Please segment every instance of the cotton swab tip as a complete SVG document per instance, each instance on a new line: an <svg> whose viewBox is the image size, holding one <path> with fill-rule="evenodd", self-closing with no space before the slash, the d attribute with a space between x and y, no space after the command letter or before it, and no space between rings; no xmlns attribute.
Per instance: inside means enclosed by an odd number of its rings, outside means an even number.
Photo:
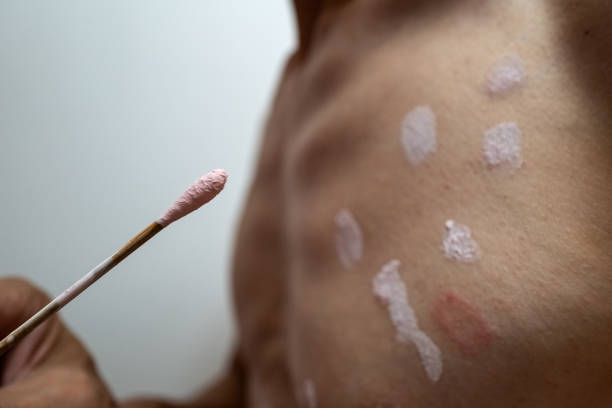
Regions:
<svg viewBox="0 0 612 408"><path fill-rule="evenodd" d="M164 227L192 212L210 201L223 189L228 177L227 172L221 169L216 169L203 176L194 182L174 203L156 222Z"/></svg>

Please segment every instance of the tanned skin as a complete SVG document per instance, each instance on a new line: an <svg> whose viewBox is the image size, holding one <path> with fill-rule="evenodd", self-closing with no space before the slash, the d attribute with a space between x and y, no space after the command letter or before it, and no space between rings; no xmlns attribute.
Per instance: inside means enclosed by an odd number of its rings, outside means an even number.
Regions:
<svg viewBox="0 0 612 408"><path fill-rule="evenodd" d="M612 405L612 219L612 137L612 75L612 3L595 0L385 0L321 1L295 0L300 45L287 62L264 133L259 162L236 243L233 271L234 296L239 333L234 357L226 375L193 403L178 405L155 401L137 401L121 404L126 407L305 407L304 381L315 384L319 407L608 407ZM72 394L75 408L115 406L84 350L56 319L27 344L21 344L4 363L0 407L43 407ZM444 370L436 384L427 377L415 347L398 343L386 310L372 295L371 280L384 263L395 257L402 262L401 274L421 329L441 348ZM429 105L437 115L439 149L423 164L415 168L406 161L398 138L403 115L418 105ZM486 169L481 160L483 131L502 121L515 121L523 131L523 168L513 173ZM334 215L342 208L348 208L360 223L364 238L364 258L351 270L342 269L334 247ZM519 90L503 98L491 98L483 84L486 72L496 59L510 53L523 59L529 77ZM466 266L445 259L440 248L447 218L469 225L484 254L480 262ZM0 329L5 333L37 308L29 297L1 298ZM3 280L0 293L30 293L33 289L21 282ZM71 385L72 378L79 378L78 389Z"/></svg>

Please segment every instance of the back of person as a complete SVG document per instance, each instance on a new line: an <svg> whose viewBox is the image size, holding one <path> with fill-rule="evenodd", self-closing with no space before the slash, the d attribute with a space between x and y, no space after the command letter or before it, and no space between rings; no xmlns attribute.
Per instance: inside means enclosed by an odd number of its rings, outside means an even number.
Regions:
<svg viewBox="0 0 612 408"><path fill-rule="evenodd" d="M319 6L297 3L302 46L288 62L265 131L259 166L241 227L235 256L234 283L239 329L238 361L244 374L248 407L603 407L612 406L612 313L610 268L612 254L610 102L612 83L609 75L612 29L608 23L612 5L597 1L466 0L462 1L356 0Z"/></svg>

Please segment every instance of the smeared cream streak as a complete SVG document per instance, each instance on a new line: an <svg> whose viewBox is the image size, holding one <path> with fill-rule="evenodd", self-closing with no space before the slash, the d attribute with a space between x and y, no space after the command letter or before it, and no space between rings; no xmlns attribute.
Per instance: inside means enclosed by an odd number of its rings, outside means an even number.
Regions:
<svg viewBox="0 0 612 408"><path fill-rule="evenodd" d="M363 249L363 238L361 228L350 211L346 209L342 209L337 214L334 219L336 227L336 235L335 239L338 256L343 267L347 269L352 268L355 264L361 260Z"/></svg>
<svg viewBox="0 0 612 408"><path fill-rule="evenodd" d="M396 340L401 343L412 342L416 347L427 375L434 382L438 381L442 373L443 365L440 351L436 344L418 327L418 322L415 314L409 303L405 284L399 274L400 260L392 260L383 266L373 280L373 293L387 307L391 321L396 329Z"/></svg>
<svg viewBox="0 0 612 408"><path fill-rule="evenodd" d="M408 113L404 118L401 129L401 142L408 160L413 166L417 166L426 160L428 156L434 153L437 149L436 130L436 118L434 113L430 107L426 106L418 106Z"/></svg>

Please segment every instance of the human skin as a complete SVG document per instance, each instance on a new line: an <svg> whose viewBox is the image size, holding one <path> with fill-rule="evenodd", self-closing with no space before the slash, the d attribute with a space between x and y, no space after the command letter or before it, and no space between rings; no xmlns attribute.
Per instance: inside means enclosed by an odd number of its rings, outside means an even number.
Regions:
<svg viewBox="0 0 612 408"><path fill-rule="evenodd" d="M611 257L612 141L609 137L612 88L611 66L612 28L608 21L612 6L603 1L533 0L363 0L324 2L296 1L300 46L288 61L267 121L259 162L236 244L233 278L239 336L235 356L228 374L188 407L298 406L304 402L303 383L312 379L320 407L604 407L612 405L612 302ZM444 361L443 374L435 384L426 377L414 347L398 343L387 314L372 294L371 281L382 265L395 257L403 263L400 271L421 329L440 347ZM398 138L403 115L417 105L429 105L437 115L439 149L423 164L413 168L406 160ZM523 133L523 167L513 174L486 169L481 160L483 131L502 121L517 121ZM360 223L364 238L364 258L348 272L340 265L334 244L334 217L341 208L348 208ZM490 98L483 86L487 69L508 51L521 56L528 76L521 89L501 99ZM482 251L482 260L473 264L458 264L445 258L440 247L446 219L468 223ZM133 401L125 406L136 408L172 406L158 401Z"/></svg>
<svg viewBox="0 0 612 408"><path fill-rule="evenodd" d="M94 364L89 354L78 340L66 329L57 316L53 316L15 346L12 351L1 359L0 386L0 408L10 408L65 407L69 408L96 407L102 408L116 406L108 390L97 374ZM2 278L0 282L0 336L4 337L15 327L28 318L48 302L49 298L42 292L23 280L12 278Z"/></svg>
<svg viewBox="0 0 612 408"><path fill-rule="evenodd" d="M321 407L399 406L404 407L551 407L610 406L612 363L611 246L610 185L612 142L609 137L611 81L607 73L612 32L604 17L610 7L594 1L390 1L350 1L320 12L307 43L288 63L267 125L263 151L238 241L234 280L240 332L240 354L249 379L245 393L252 407L267 399L271 406L295 406L303 397L303 381L313 379ZM434 384L426 377L416 349L397 343L393 325L372 295L371 279L393 257L402 261L401 273L420 326L441 349L445 366L440 380ZM414 168L407 162L398 139L403 115L419 104L431 106L438 118L438 150L424 164ZM523 133L523 167L513 174L489 170L482 163L482 132L502 121L517 121ZM342 269L334 246L334 217L341 208L349 208L364 229L363 261L350 271ZM483 86L488 68L506 53L515 53L524 61L528 78L520 90L503 98L491 98ZM440 248L447 219L468 223L483 252L481 261L460 265L445 258ZM463 306L463 312L435 313L437 307ZM475 326L464 330L451 322L455 317ZM450 291L459 300L440 303L439 298Z"/></svg>

